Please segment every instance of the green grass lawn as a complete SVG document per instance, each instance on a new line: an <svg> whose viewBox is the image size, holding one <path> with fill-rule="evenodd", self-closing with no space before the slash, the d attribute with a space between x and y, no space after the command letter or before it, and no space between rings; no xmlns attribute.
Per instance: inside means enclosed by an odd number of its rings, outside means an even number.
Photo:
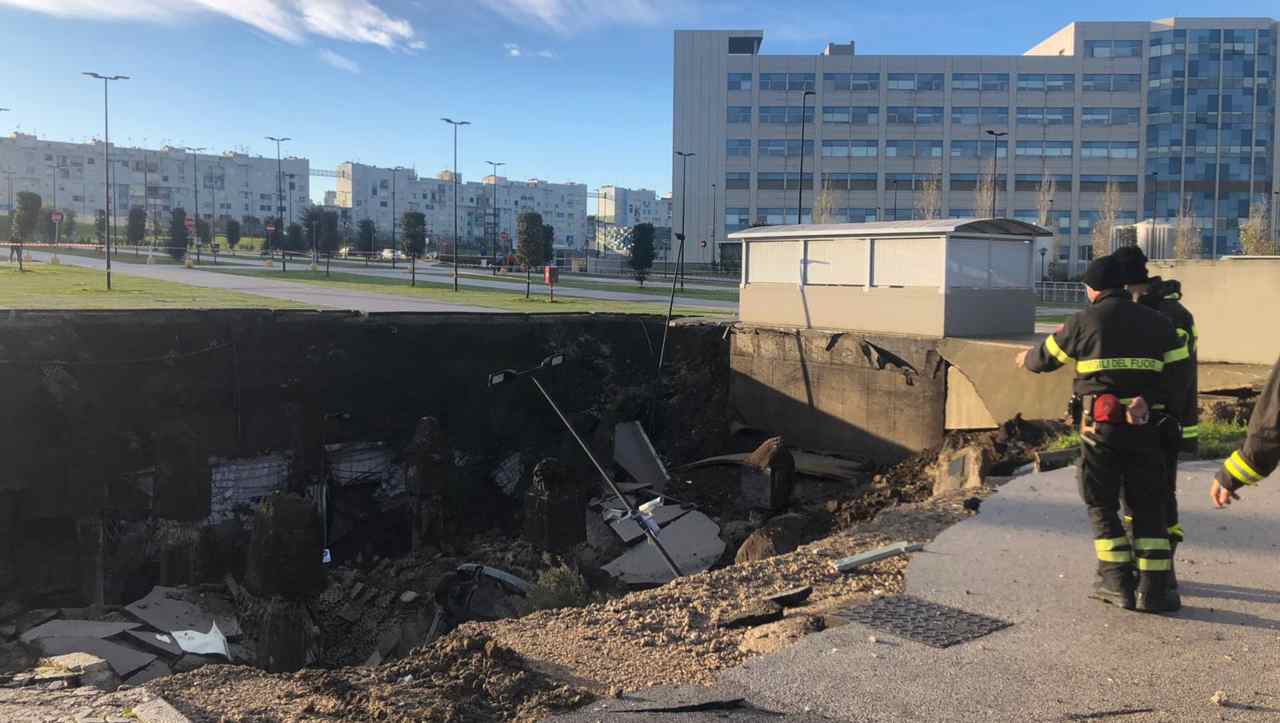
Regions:
<svg viewBox="0 0 1280 723"><path fill-rule="evenodd" d="M1246 426L1210 420L1201 420L1199 446L1197 459L1220 459L1228 456L1241 445L1247 433ZM1050 450L1069 449L1080 445L1079 433L1074 431L1054 439L1046 448Z"/></svg>
<svg viewBox="0 0 1280 723"><path fill-rule="evenodd" d="M654 314L666 312L667 304L657 297L654 302L617 301L559 296L554 303L549 303L545 290L535 290L530 299L525 299L523 291L486 288L468 288L464 278L460 291L454 292L450 283L419 279L416 287L410 287L407 279L380 277L334 271L327 278L323 271L291 271L284 275L274 270L203 266L202 270L235 275L250 276L273 275L290 282L310 284L355 291L384 293L464 305L501 309L526 313L635 313ZM684 316L729 316L729 312L676 306L675 313Z"/></svg>
<svg viewBox="0 0 1280 723"><path fill-rule="evenodd" d="M70 266L39 263L26 263L24 272L19 272L16 265L0 265L0 309L139 309L162 308L304 308L302 304L243 293L203 288L113 273L113 290L107 291L105 287L105 275L102 271Z"/></svg>
<svg viewBox="0 0 1280 723"><path fill-rule="evenodd" d="M600 291L625 292L670 297L670 280L662 281L656 277L643 288L636 283L616 284L577 278L563 275L557 285L561 287ZM693 298L712 301L738 302L739 297L737 288L724 291L713 291L697 289L677 290L677 297ZM525 278L524 273L501 273L495 276L491 273L475 272L462 272L461 277L517 283L523 286ZM532 280L534 289L541 289L541 293L546 293L546 287L541 273L535 273Z"/></svg>

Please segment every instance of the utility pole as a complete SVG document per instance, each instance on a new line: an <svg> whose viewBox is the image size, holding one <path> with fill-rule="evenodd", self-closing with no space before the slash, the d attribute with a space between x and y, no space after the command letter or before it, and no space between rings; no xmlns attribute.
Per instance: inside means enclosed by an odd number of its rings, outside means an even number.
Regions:
<svg viewBox="0 0 1280 723"><path fill-rule="evenodd" d="M278 220L276 224L277 228L277 234L283 231L283 221L282 214L284 207L282 163L281 160L281 143L292 140L290 137L278 137L266 136L267 140L275 142L277 149L277 198L276 217ZM285 252L283 248L281 250L283 261ZM270 243L269 237L266 243Z"/></svg>
<svg viewBox="0 0 1280 723"><path fill-rule="evenodd" d="M499 181L498 172L499 167L507 164L504 162L485 161L492 167L493 190L493 206L494 226L491 250L493 260L495 264L493 273L496 277L497 271L496 261L497 259L497 244L499 236L500 220L500 212L498 206L498 185Z"/></svg>
<svg viewBox="0 0 1280 723"><path fill-rule="evenodd" d="M454 156L453 171L454 199L454 229L453 262L454 271L453 278L453 284L455 293L459 290L459 236L458 207L459 199L458 194L457 145L458 130L460 126L470 125L469 121L457 121L447 118L442 118L443 121L453 126L453 146Z"/></svg>
<svg viewBox="0 0 1280 723"><path fill-rule="evenodd" d="M199 193L200 179L198 167L198 154L206 149L203 147L198 148L186 147L182 149L192 155L193 161L193 189L195 209L194 208L195 219L193 227L195 232L195 237L194 242L197 248L201 246L200 230L199 223L201 219L199 204Z"/></svg>
<svg viewBox="0 0 1280 723"><path fill-rule="evenodd" d="M995 218L996 214L998 190L997 179L997 167L999 138L1009 134L1006 132L988 129L984 132L993 137L993 158L992 181L992 195L991 218Z"/></svg>
<svg viewBox="0 0 1280 723"><path fill-rule="evenodd" d="M396 186L397 174L400 169L400 166L392 168L392 224L391 243L391 261L393 271L396 267L396 253L397 249L396 238L397 225L396 190Z"/></svg>
<svg viewBox="0 0 1280 723"><path fill-rule="evenodd" d="M106 186L105 210L106 216L106 242L105 246L106 268L106 281L108 291L112 288L111 278L112 214L110 171L109 109L109 82L120 80L129 80L128 76L119 75L109 76L103 75L93 72L82 72L86 77L103 80L104 94L104 179Z"/></svg>
<svg viewBox="0 0 1280 723"><path fill-rule="evenodd" d="M711 192L713 205L712 209L710 238L712 262L713 269L716 269L716 251L717 219L716 215L717 207L717 187L715 183L711 183Z"/></svg>

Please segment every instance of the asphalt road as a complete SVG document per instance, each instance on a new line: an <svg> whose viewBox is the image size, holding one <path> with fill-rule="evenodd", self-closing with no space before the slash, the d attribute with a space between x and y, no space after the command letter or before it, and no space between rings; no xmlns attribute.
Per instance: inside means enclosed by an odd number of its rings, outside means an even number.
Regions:
<svg viewBox="0 0 1280 723"><path fill-rule="evenodd" d="M758 658L723 675L721 684L742 686L760 707L824 716L845 721L1144 721L1280 721L1280 589L1280 483L1251 488L1227 511L1213 509L1206 493L1216 462L1187 463L1179 475L1181 520L1189 538L1177 551L1183 610L1177 614L1157 616L1127 612L1086 598L1094 567L1091 537L1072 468L1018 477L982 503L980 514L945 531L910 563L907 594L1012 622L1008 629L939 650L855 623L827 630L774 655ZM1209 701L1217 690L1225 691L1229 706L1214 705Z"/></svg>
<svg viewBox="0 0 1280 723"><path fill-rule="evenodd" d="M501 309L447 303L376 292L361 292L279 280L271 276L241 276L187 268L175 265L134 263L113 258L112 272L200 287L245 293L295 302L318 308L329 308L370 312L444 312L467 313L503 313ZM105 259L63 254L59 257L62 264L105 270ZM31 256L40 261L47 261L50 254L34 251Z"/></svg>

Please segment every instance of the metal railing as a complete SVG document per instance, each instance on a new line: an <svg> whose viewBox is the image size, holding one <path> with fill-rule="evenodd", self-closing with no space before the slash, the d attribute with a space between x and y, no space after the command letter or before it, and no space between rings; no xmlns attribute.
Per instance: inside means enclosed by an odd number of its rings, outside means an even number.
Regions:
<svg viewBox="0 0 1280 723"><path fill-rule="evenodd" d="M1078 282L1037 282L1034 287L1041 303L1055 303L1071 305L1087 305L1087 298L1084 285Z"/></svg>

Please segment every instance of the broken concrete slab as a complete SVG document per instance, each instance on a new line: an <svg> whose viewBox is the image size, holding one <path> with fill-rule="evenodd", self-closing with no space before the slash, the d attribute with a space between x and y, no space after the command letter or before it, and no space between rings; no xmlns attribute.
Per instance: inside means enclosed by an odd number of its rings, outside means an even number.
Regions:
<svg viewBox="0 0 1280 723"><path fill-rule="evenodd" d="M97 638L50 637L37 639L34 644L47 656L54 656L72 653L86 653L106 660L119 678L124 678L155 660L157 656L152 654L140 652L126 646Z"/></svg>
<svg viewBox="0 0 1280 723"><path fill-rule="evenodd" d="M623 543L631 544L645 535L644 531L637 520L629 518L623 518L609 523ZM653 521L661 527L677 519L688 512L688 508L678 505L663 505L656 508L651 515Z"/></svg>
<svg viewBox="0 0 1280 723"><path fill-rule="evenodd" d="M208 632L202 632L198 630L176 630L172 632L174 640L184 652L202 655L219 655L229 660L230 656L226 637L222 633L215 621Z"/></svg>
<svg viewBox="0 0 1280 723"><path fill-rule="evenodd" d="M152 680L171 675L173 671L169 665L162 660L158 659L134 673L123 681L124 685L131 686L140 686Z"/></svg>
<svg viewBox="0 0 1280 723"><path fill-rule="evenodd" d="M207 632L216 624L224 638L233 639L241 635L241 627L230 612L230 605L214 605L211 599L208 606L218 609L216 613L188 600L188 593L181 589L156 585L146 596L126 606L125 610L135 618L158 630L170 633L181 630L193 630L199 632Z"/></svg>
<svg viewBox="0 0 1280 723"><path fill-rule="evenodd" d="M1079 446L1067 449L1048 451L1035 451L1034 456L1034 472L1047 472L1074 464L1076 459L1080 456Z"/></svg>
<svg viewBox="0 0 1280 723"><path fill-rule="evenodd" d="M74 652L40 659L39 666L66 670L76 675L80 685L93 687L105 691L113 691L120 685L120 679L107 661L95 655L83 652Z"/></svg>
<svg viewBox="0 0 1280 723"><path fill-rule="evenodd" d="M808 600L813 591L813 587L809 585L789 589L764 597L765 600L779 605L783 607L791 607L800 605Z"/></svg>
<svg viewBox="0 0 1280 723"><path fill-rule="evenodd" d="M812 615L798 615L787 617L781 620L755 627L747 631L739 648L742 652L761 655L774 653L796 642L807 635L824 630L826 626L823 617Z"/></svg>
<svg viewBox="0 0 1280 723"><path fill-rule="evenodd" d="M838 560L834 564L837 571L841 573L848 573L862 566L885 559L914 552L923 551L924 545L917 543L898 542L894 544Z"/></svg>
<svg viewBox="0 0 1280 723"><path fill-rule="evenodd" d="M132 710L135 718L141 723L192 723L190 718L184 715L162 698L157 698L146 703L136 706Z"/></svg>
<svg viewBox="0 0 1280 723"><path fill-rule="evenodd" d="M25 612L17 616L13 622L16 628L17 632L21 633L55 618L58 614L58 609L33 609Z"/></svg>
<svg viewBox="0 0 1280 723"><path fill-rule="evenodd" d="M782 619L784 611L781 605L763 600L748 602L745 606L732 611L720 613L716 617L716 626L723 629L732 629L752 627L774 622Z"/></svg>
<svg viewBox="0 0 1280 723"><path fill-rule="evenodd" d="M670 480L669 474L640 423L636 421L615 424L614 441L614 459L636 482L652 487L660 492L664 491Z"/></svg>
<svg viewBox="0 0 1280 723"><path fill-rule="evenodd" d="M125 632L124 639L135 642L149 651L163 654L172 658L178 658L184 654L182 649L169 633L140 630L130 630Z"/></svg>
<svg viewBox="0 0 1280 723"><path fill-rule="evenodd" d="M934 479L932 493L937 495L958 490L976 489L983 487L991 464L991 454L987 448L976 446L971 446L956 450L944 450L930 468Z"/></svg>
<svg viewBox="0 0 1280 723"><path fill-rule="evenodd" d="M725 544L719 535L719 527L706 515L697 511L691 511L672 522L658 533L658 538L676 563L682 574L686 575L704 571L716 562L725 549ZM673 579L672 573L659 553L650 542L638 542L618 558L603 566L604 571L626 584L661 584Z"/></svg>
<svg viewBox="0 0 1280 723"><path fill-rule="evenodd" d="M46 622L36 626L20 634L20 640L26 643L30 643L38 639L51 637L92 638L106 639L141 626L135 623L118 623L87 620L72 620L60 619Z"/></svg>

